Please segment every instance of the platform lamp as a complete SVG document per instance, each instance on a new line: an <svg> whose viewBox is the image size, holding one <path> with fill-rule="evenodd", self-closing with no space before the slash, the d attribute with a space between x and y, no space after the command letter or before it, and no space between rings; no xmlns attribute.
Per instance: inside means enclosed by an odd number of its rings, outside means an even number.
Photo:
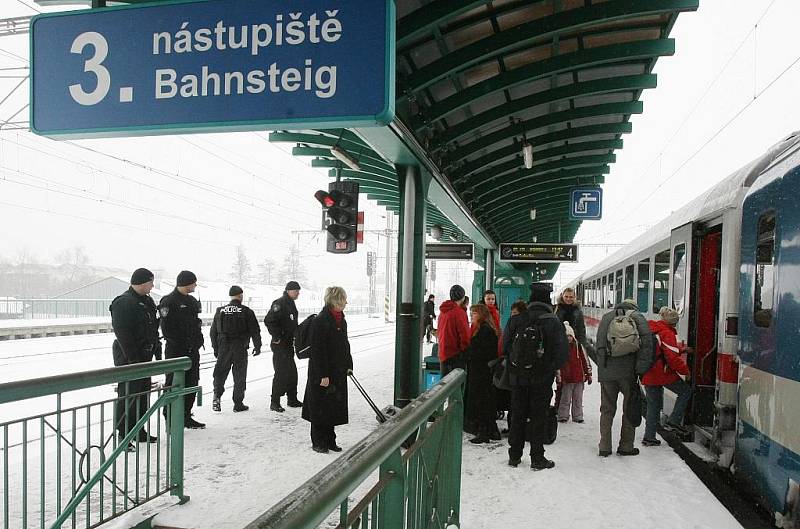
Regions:
<svg viewBox="0 0 800 529"><path fill-rule="evenodd" d="M522 136L523 134L522 152L525 169L532 169L533 165L533 145L528 142L525 129L523 127Z"/></svg>
<svg viewBox="0 0 800 529"><path fill-rule="evenodd" d="M344 149L339 145L341 138L341 133L339 137L334 145L330 147L330 151L333 156L346 165L351 169L355 171L360 171L361 168L356 159L355 159Z"/></svg>

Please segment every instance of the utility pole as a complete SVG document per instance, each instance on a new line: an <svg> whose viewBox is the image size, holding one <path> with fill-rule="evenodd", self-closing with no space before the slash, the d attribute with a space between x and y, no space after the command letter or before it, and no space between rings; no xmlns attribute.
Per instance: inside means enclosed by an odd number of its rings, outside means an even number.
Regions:
<svg viewBox="0 0 800 529"><path fill-rule="evenodd" d="M392 303L393 284L392 265L392 249L393 215L388 211L386 215L387 221L386 234L386 256L385 279L385 298L384 307L385 322L390 324L391 320L390 318Z"/></svg>

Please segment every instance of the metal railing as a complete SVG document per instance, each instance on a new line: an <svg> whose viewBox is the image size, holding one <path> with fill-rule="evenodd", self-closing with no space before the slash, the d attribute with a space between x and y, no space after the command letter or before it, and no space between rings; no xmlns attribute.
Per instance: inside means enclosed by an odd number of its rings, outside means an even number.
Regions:
<svg viewBox="0 0 800 529"><path fill-rule="evenodd" d="M0 423L2 442L3 528L28 528L95 527L165 493L186 501L183 490L183 461L184 395L196 392L201 396L200 387L185 388L185 372L192 363L187 357L0 384L0 405L5 415L20 411L53 409L45 397L55 397L55 411L48 411ZM170 387L151 387L150 376L173 373L173 381ZM109 384L117 384L117 397L96 399L109 392ZM168 419L168 425L162 429L159 414L160 409ZM38 503L30 497L38 493Z"/></svg>
<svg viewBox="0 0 800 529"><path fill-rule="evenodd" d="M11 319L46 319L96 317L110 317L109 307L113 299L22 299L0 298L0 320ZM229 299L223 300L201 300L201 313L213 315L217 308L228 303ZM251 302L245 299L245 303L261 317L269 310L271 301L255 300ZM365 314L369 312L369 305L348 305L347 314ZM303 306L298 308L301 318L313 313L318 313L321 307L313 306Z"/></svg>
<svg viewBox="0 0 800 529"><path fill-rule="evenodd" d="M244 529L312 529L325 522L325 527L364 529L443 529L452 524L459 525L463 410L463 388L466 378L465 372L457 369L386 422L254 521ZM377 468L376 481L359 501L351 507L348 498L352 492L365 486ZM415 436L412 444L405 449L411 436Z"/></svg>

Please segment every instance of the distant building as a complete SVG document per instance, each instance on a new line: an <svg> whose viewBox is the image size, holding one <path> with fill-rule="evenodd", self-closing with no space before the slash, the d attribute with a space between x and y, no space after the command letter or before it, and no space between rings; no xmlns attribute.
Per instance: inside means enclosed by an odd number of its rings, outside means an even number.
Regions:
<svg viewBox="0 0 800 529"><path fill-rule="evenodd" d="M113 276L109 276L89 283L53 297L53 299L90 300L106 300L110 302L114 298L128 289L130 285L130 279ZM156 303L160 300L164 293L154 288L150 294Z"/></svg>

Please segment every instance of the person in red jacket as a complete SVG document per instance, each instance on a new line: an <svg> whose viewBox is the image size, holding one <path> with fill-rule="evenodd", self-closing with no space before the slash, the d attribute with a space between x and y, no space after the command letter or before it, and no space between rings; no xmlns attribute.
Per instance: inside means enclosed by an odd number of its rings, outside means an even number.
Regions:
<svg viewBox="0 0 800 529"><path fill-rule="evenodd" d="M577 423L583 423L583 402L584 382L592 383L592 372L591 365L581 344L577 341L574 330L567 322L563 322L569 345L569 354L567 362L560 368L560 373L562 392L558 407L558 422L568 422L571 407L572 420Z"/></svg>
<svg viewBox="0 0 800 529"><path fill-rule="evenodd" d="M460 306L465 297L465 291L463 287L456 284L451 287L449 295L450 299L441 304L439 309L437 338L439 346L438 353L441 364L442 378L455 368L465 368L466 360L463 353L469 345L471 337L466 311Z"/></svg>
<svg viewBox="0 0 800 529"><path fill-rule="evenodd" d="M689 375L689 369L681 355L684 351L677 341L676 325L680 316L678 312L668 307L662 307L659 313L661 321L647 321L656 339L655 362L649 371L642 376L642 383L645 387L647 402L647 410L645 430L642 442L643 446L657 446L662 443L655 436L663 405L664 386L678 395L673 410L666 422L667 427L682 432L686 431L681 424L691 393L691 387L681 377Z"/></svg>

